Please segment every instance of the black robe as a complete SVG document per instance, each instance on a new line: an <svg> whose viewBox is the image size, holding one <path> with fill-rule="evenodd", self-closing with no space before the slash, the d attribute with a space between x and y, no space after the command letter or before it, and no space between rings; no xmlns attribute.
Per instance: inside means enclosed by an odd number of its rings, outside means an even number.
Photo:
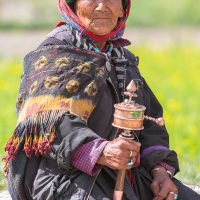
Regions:
<svg viewBox="0 0 200 200"><path fill-rule="evenodd" d="M99 170L95 176L91 176L71 166L70 163L72 156L81 145L99 138L103 138L110 140L115 139L118 129L112 126L114 109L114 104L122 100L118 87L115 68L113 67L111 70L106 72L100 81L101 85L101 91L95 101L94 108L86 122L81 115L75 115L63 114L56 126L56 138L51 144L52 152L45 155L27 157L23 151L23 146L19 146L18 154L16 155L17 159L23 162L19 164L12 160L10 164L9 177L9 190L13 199L33 199L38 200L69 199L73 200L92 199L107 200L112 199L116 179L117 171L104 166ZM125 178L124 193L123 200L153 200L153 195L150 186L152 179L150 172L155 165L162 161L174 167L177 173L179 170L177 155L173 150L160 150L153 151L141 159L141 164L132 170L132 174L134 178L134 192L130 184L128 177ZM124 68L124 88L128 85L131 80L136 80L139 84L139 88L137 92L138 97L135 102L146 107L145 115L157 118L162 116L162 108L158 101L139 72L137 58L130 52L124 49L124 55L126 59L120 63ZM169 136L166 128L157 126L154 122L148 121L144 121L144 130L135 132L141 145L141 152L151 146L160 145L169 149ZM59 46L49 43L44 52L40 51L30 53L25 60L25 66L31 66L31 60L36 57L40 58L42 54L48 55L49 49L53 49L55 58L57 50L59 50L59 56L73 51L73 47L70 47L64 43ZM92 52L92 57L90 51L87 57L87 51L81 50L79 54L73 54L73 59L81 59L82 62L86 62L89 56L100 68L106 68L107 57L104 54ZM195 200L200 199L199 195L194 192L173 178L174 183L176 184L179 190L179 199L186 200L190 199ZM19 181L17 181L17 188L14 179L15 181L23 168L25 172ZM118 64L116 59L111 57L109 61L114 65ZM24 166L19 169L20 164ZM74 49L78 52L78 48Z"/></svg>

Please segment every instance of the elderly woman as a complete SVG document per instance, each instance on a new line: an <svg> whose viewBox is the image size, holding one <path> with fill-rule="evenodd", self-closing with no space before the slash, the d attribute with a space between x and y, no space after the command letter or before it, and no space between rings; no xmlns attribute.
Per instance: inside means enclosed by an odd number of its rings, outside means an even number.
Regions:
<svg viewBox="0 0 200 200"><path fill-rule="evenodd" d="M168 134L165 128L158 126L152 121L145 120L143 131L134 131L135 140L128 140L118 137L120 130L112 126L114 109L114 104L124 101L124 90L132 79L137 87L137 103L146 107L145 115L157 118L162 116L162 108L140 73L138 67L138 58L124 48L131 43L121 38L124 32L125 24L129 14L130 0L58 0L59 11L64 21L58 24L54 30L45 38L36 50L28 54L24 60L24 71L17 101L17 113L18 119L16 128L5 148L9 153L4 159L6 163L5 170L8 177L8 187L13 200L20 200L32 199L36 200L71 199L75 200L80 199L112 199L118 170L127 170L124 185L123 199L132 200L171 200L175 199L190 200L198 200L200 196L182 184L173 177L179 170L178 162L176 153L169 149Z"/></svg>

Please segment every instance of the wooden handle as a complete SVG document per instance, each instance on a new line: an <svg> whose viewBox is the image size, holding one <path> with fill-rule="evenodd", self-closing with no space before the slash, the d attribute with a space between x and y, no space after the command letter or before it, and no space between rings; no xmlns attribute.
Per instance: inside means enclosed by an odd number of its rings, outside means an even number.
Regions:
<svg viewBox="0 0 200 200"><path fill-rule="evenodd" d="M122 170L118 171L115 187L115 190L118 191L123 191L124 185L124 181L126 173L126 170Z"/></svg>
<svg viewBox="0 0 200 200"><path fill-rule="evenodd" d="M123 195L124 181L126 173L126 170L121 170L119 171L118 172L116 181L115 188L113 198L113 200L122 200Z"/></svg>

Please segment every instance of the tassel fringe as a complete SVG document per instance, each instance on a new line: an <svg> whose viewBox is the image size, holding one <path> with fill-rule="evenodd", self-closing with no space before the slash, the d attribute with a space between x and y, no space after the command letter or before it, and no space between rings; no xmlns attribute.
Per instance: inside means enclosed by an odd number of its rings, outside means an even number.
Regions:
<svg viewBox="0 0 200 200"><path fill-rule="evenodd" d="M12 160L16 161L16 155L18 151L20 143L24 144L23 149L28 157L31 157L33 155L37 156L41 155L45 155L51 152L51 146L50 144L55 140L55 136L56 126L60 120L62 116L67 112L63 111L59 110L60 111L50 111L46 113L40 113L33 116L25 120L25 122L20 122L16 128L13 135L11 137L8 141L4 149L8 152L7 156L1 160L5 161L4 171L7 177L9 170L9 165L11 161Z"/></svg>

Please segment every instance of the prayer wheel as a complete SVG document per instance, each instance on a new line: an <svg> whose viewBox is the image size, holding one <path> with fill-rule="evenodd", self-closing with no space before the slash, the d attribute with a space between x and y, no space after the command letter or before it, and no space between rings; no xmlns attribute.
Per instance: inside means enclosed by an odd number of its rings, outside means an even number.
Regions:
<svg viewBox="0 0 200 200"><path fill-rule="evenodd" d="M149 120L156 122L159 126L163 126L164 124L164 119L161 117L157 119L147 116L144 115L146 108L145 106L139 104L132 100L133 97L137 97L137 96L136 92L137 88L133 80L129 83L129 84L126 89L128 90L123 93L127 96L129 96L129 99L125 99L125 101L120 103L114 104L115 111L114 112L114 119L112 125L118 128L123 129L123 133L120 134L120 138L121 137L125 139L134 139L134 137L131 133L132 130L140 130L144 129L143 124L144 119ZM126 170L120 170L117 175L114 193L113 196L113 200L122 200L123 196L124 178L125 178ZM126 164L131 167L134 163L131 157L130 158L130 163Z"/></svg>

